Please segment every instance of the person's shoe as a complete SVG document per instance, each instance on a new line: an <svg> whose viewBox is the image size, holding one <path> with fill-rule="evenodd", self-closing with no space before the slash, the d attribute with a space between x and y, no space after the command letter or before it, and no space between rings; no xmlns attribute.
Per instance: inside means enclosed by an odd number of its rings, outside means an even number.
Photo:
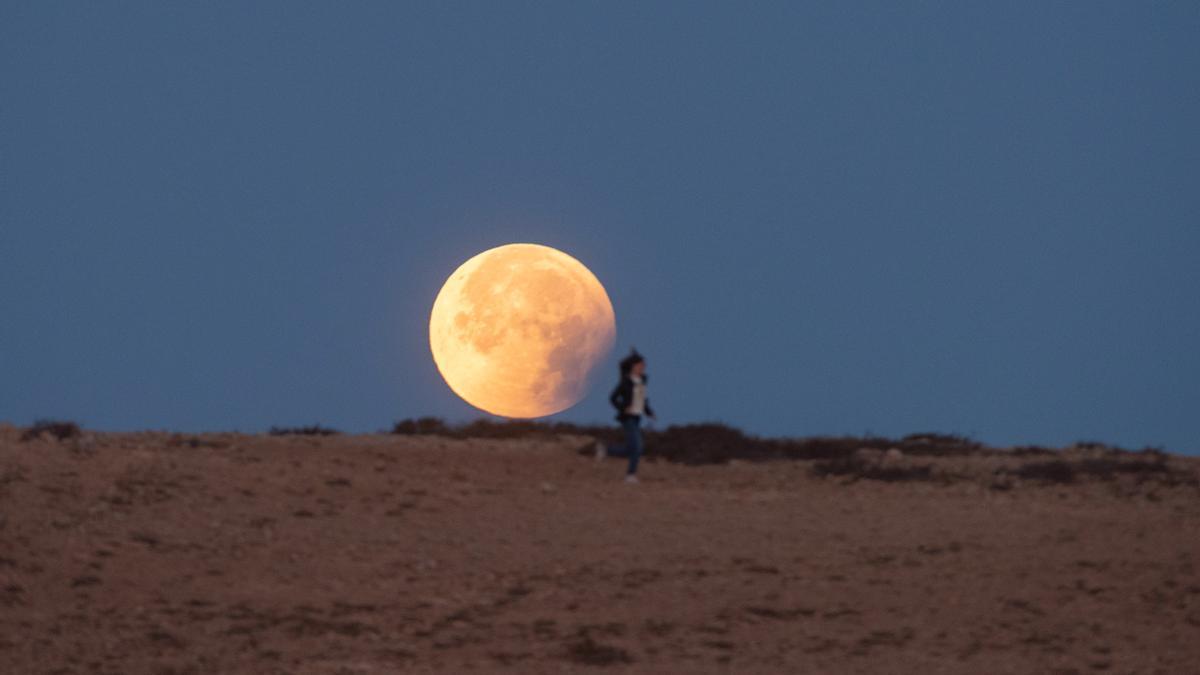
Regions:
<svg viewBox="0 0 1200 675"><path fill-rule="evenodd" d="M607 454L607 448L605 444L601 441L596 441L595 446L595 461L600 462L606 458Z"/></svg>
<svg viewBox="0 0 1200 675"><path fill-rule="evenodd" d="M629 484L635 484L639 483L639 480L635 474L628 474L625 478L625 482Z"/></svg>

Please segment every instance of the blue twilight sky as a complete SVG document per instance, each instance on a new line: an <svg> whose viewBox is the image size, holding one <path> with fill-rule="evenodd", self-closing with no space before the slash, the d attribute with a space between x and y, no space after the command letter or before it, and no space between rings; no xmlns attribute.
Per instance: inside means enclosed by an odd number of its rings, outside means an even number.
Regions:
<svg viewBox="0 0 1200 675"><path fill-rule="evenodd" d="M24 424L39 416L65 416L99 429L261 430L273 424L320 423L369 432L408 416L476 417L441 381L429 355L426 320L440 282L466 257L503 242L537 242L561 248L587 264L607 286L618 316L618 346L586 400L560 418L609 421L606 397L617 356L633 343L648 354L654 400L664 424L721 419L761 435L959 432L992 443L1067 443L1081 439L1200 452L1200 2L1085 2L603 2L453 2L3 3L0 20L0 419Z"/></svg>

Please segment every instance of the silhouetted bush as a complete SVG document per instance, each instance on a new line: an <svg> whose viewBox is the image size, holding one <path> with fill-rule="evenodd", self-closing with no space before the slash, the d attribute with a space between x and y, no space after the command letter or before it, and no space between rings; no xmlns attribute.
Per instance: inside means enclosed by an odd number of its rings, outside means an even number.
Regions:
<svg viewBox="0 0 1200 675"><path fill-rule="evenodd" d="M979 450L980 445L957 436L917 435L901 441L878 437L827 437L770 439L749 435L734 427L716 422L670 426L663 430L643 428L648 457L692 465L726 463L730 461L813 460L851 457L861 447L882 450L897 448L907 453L921 455L957 455ZM623 441L623 431L619 425L584 425L567 422L481 419L453 427L435 416L417 419L405 419L394 424L392 433L407 435L435 435L458 438L482 438L505 439L542 438L563 435L589 436L607 443L617 443Z"/></svg>
<svg viewBox="0 0 1200 675"><path fill-rule="evenodd" d="M1113 446L1102 442L1086 440L1081 440L1076 442L1072 446L1074 449L1108 453L1111 454L1128 452L1118 446Z"/></svg>
<svg viewBox="0 0 1200 675"><path fill-rule="evenodd" d="M1132 451L1120 450L1118 454L1146 461L1157 462L1165 462L1168 458L1168 454L1160 447L1148 446L1136 451Z"/></svg>
<svg viewBox="0 0 1200 675"><path fill-rule="evenodd" d="M1163 475L1171 472L1171 468L1163 462L1147 461L1142 460L1126 461L1104 458L1106 459L1086 459L1080 462L1079 472L1091 476L1107 480L1113 479L1117 474L1154 475Z"/></svg>
<svg viewBox="0 0 1200 675"><path fill-rule="evenodd" d="M1077 473L1075 465L1063 460L1054 460L1050 461L1029 463L1020 466L1010 473L1024 480L1031 480L1049 484L1067 484L1075 482Z"/></svg>
<svg viewBox="0 0 1200 675"><path fill-rule="evenodd" d="M1011 448L1010 455L1021 457L1028 456L1044 456L1056 454L1054 450L1040 446L1032 445L1020 446Z"/></svg>
<svg viewBox="0 0 1200 675"><path fill-rule="evenodd" d="M219 449L226 448L232 444L227 440L208 438L192 435L174 434L168 441L169 445L176 447Z"/></svg>
<svg viewBox="0 0 1200 675"><path fill-rule="evenodd" d="M1071 448L1101 452L1102 456L1076 462L1060 458L1058 451L1038 446L1022 446L1000 451L961 435L925 432L907 435L898 440L875 436L810 437L806 438L761 438L722 423L713 422L643 429L647 458L691 465L718 464L739 461L809 460L819 462L813 473L885 481L951 480L947 474L934 474L930 466L874 461L858 451L898 451L901 457L956 457L974 455L1021 457L1047 457L1047 461L1034 462L996 472L998 477L1018 478L1047 484L1070 483L1084 477L1108 481L1120 473L1148 477L1165 484L1190 484L1196 477L1174 470L1164 463L1167 455L1155 447L1133 452L1095 442L1080 442ZM391 433L406 435L435 435L456 438L521 439L569 435L589 437L611 444L623 441L623 431L617 424L591 425L548 421L480 419L461 425L451 425L433 416L395 422ZM591 454L591 443L579 449L580 454Z"/></svg>
<svg viewBox="0 0 1200 675"><path fill-rule="evenodd" d="M1084 479L1112 481L1123 475L1132 475L1137 483L1154 483L1169 486L1186 485L1195 486L1200 485L1200 480L1192 473L1173 468L1167 463L1165 454L1149 455L1150 459L1121 459L1115 451L1113 457L1084 459L1077 462L1058 460L1031 463L1020 466L1010 473L1020 478L1047 484L1069 484ZM1120 452L1127 456L1138 457L1139 453Z"/></svg>
<svg viewBox="0 0 1200 675"><path fill-rule="evenodd" d="M82 433L80 428L75 422L55 420L44 420L36 420L33 425L24 431L21 437L21 441L27 441L41 437L44 433L60 440L79 437Z"/></svg>
<svg viewBox="0 0 1200 675"><path fill-rule="evenodd" d="M897 447L909 455L938 456L957 456L975 454L983 448L982 444L961 435L931 433L927 432L907 435L901 440Z"/></svg>
<svg viewBox="0 0 1200 675"><path fill-rule="evenodd" d="M1115 480L1118 475L1123 474L1133 476L1137 483L1158 483L1166 485L1199 485L1200 481L1194 474L1172 468L1166 461L1165 455L1160 453L1156 459L1143 459L1123 460L1106 458L1102 459L1085 459L1080 464L1080 473L1103 480Z"/></svg>
<svg viewBox="0 0 1200 675"><path fill-rule="evenodd" d="M497 421L486 419L477 419L457 429L459 435L467 437L476 438L510 439L552 435L553 433L548 424L527 420L507 420Z"/></svg>
<svg viewBox="0 0 1200 675"><path fill-rule="evenodd" d="M801 439L791 438L763 438L747 434L736 428L720 423L704 423L684 425L673 425L662 431L650 430L644 434L648 455L652 457L659 456L673 462L696 465L722 463L731 461L812 460L850 457L861 448L884 450L898 445L895 441L876 437L817 437Z"/></svg>
<svg viewBox="0 0 1200 675"><path fill-rule="evenodd" d="M614 428L589 425L582 425L566 422L545 422L529 420L500 420L479 419L457 428L455 434L463 437L511 439L515 438L548 437L560 435L605 436L610 434Z"/></svg>
<svg viewBox="0 0 1200 675"><path fill-rule="evenodd" d="M664 457L671 461L689 464L723 463L735 459L745 461L790 460L828 460L851 457L860 449L886 451L894 448L909 456L959 456L988 451L981 444L959 436L928 434L911 435L899 441L875 436L853 437L765 438L748 435L738 429L717 423L671 426L661 432L650 431L644 434L649 454Z"/></svg>
<svg viewBox="0 0 1200 675"><path fill-rule="evenodd" d="M718 423L702 423L704 424L674 425L661 431L653 430L644 434L644 441L649 455L684 464L701 464L724 463L734 459L757 461L780 457L780 450L772 442L746 435L740 430Z"/></svg>
<svg viewBox="0 0 1200 675"><path fill-rule="evenodd" d="M309 426L297 427L281 427L273 426L269 431L269 435L274 436L289 436L294 435L317 436L328 436L341 434L339 431L331 428L324 427L318 424Z"/></svg>
<svg viewBox="0 0 1200 675"><path fill-rule="evenodd" d="M448 435L449 429L442 419L435 417L423 417L416 419L407 419L396 422L393 426L391 433L402 435Z"/></svg>
<svg viewBox="0 0 1200 675"><path fill-rule="evenodd" d="M527 420L503 420L479 419L463 425L453 426L436 417L424 417L416 419L407 419L396 422L393 426L392 433L402 435L431 435L460 438L520 439L531 438L548 438L560 435L571 435L588 436L609 440L615 440L615 435L620 431L611 426L582 425L566 422L547 422Z"/></svg>

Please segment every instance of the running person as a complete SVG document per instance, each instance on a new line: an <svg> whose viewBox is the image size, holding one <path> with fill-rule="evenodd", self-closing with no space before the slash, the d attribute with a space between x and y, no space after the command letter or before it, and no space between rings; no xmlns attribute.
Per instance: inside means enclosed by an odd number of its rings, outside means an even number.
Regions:
<svg viewBox="0 0 1200 675"><path fill-rule="evenodd" d="M630 458L625 481L631 483L638 483L637 473L638 465L644 448L640 424L643 416L657 419L646 394L645 359L634 349L631 353L619 362L620 380L610 395L610 401L617 411L616 419L620 422L624 430L625 440L624 444L610 447L597 440L596 447L596 460L602 460L608 455Z"/></svg>

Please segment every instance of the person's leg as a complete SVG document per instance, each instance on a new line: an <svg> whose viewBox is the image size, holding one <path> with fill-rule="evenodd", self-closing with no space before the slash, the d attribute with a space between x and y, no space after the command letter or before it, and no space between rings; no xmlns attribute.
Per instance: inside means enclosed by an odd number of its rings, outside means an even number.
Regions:
<svg viewBox="0 0 1200 675"><path fill-rule="evenodd" d="M640 426L640 417L631 417L626 420L626 446L629 450L629 463L627 473L628 476L635 476L637 471L638 465L643 449L643 441Z"/></svg>
<svg viewBox="0 0 1200 675"><path fill-rule="evenodd" d="M608 456L623 457L629 457L631 446L628 439L627 423L624 419L622 422L622 427L625 431L623 444L614 445L608 445L605 454Z"/></svg>
<svg viewBox="0 0 1200 675"><path fill-rule="evenodd" d="M630 432L632 423L635 430L638 418L634 417L625 417L621 420L621 424L624 434L623 443L618 445L611 445L607 446L606 455L618 457L630 457L634 447L634 439Z"/></svg>

